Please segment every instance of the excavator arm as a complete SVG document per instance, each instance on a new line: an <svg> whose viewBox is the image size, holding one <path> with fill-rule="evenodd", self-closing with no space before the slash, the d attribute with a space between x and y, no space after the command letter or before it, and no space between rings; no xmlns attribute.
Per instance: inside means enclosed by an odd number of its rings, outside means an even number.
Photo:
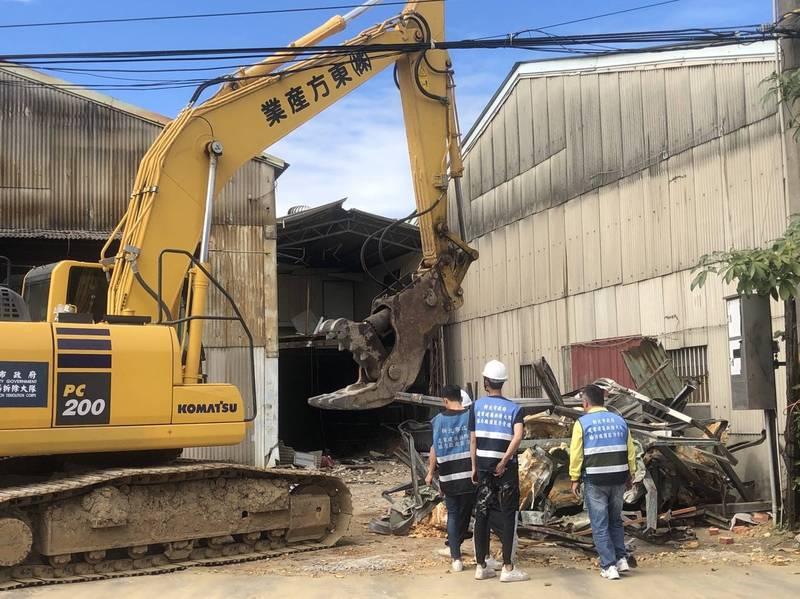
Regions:
<svg viewBox="0 0 800 599"><path fill-rule="evenodd" d="M108 313L125 316L144 316L158 322L177 323L182 291L188 271L190 292L184 382L191 383L200 380L200 348L208 280L204 271L188 260L200 243L199 262L207 267L212 199L242 165L386 68L394 65L401 96L423 252L422 259L410 285L396 294L375 300L371 316L362 323L340 321L325 323L324 331L353 353L360 369L359 381L340 392L310 399L311 404L322 408L363 409L391 403L395 392L406 389L416 378L429 339L447 319L450 312L461 305L461 281L476 252L447 227L447 194L449 182L454 179L456 192L462 169L449 57L441 50L366 52L361 47L442 41L444 33L443 2L408 2L401 15L374 26L342 44L353 48L351 52L322 53L294 63L290 54L277 54L230 77L208 83L224 83L215 95L197 106L194 101L207 86L202 86L188 106L168 124L142 159L127 210L103 251L100 263L111 272L108 299ZM321 27L292 44L308 47L345 28L347 17L334 17ZM111 242L121 231L121 240L117 254L106 258Z"/></svg>

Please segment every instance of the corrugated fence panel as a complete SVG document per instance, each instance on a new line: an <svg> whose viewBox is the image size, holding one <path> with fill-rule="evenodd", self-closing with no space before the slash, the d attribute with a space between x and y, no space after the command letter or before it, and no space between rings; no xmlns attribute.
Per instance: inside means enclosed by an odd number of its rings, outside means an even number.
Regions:
<svg viewBox="0 0 800 599"><path fill-rule="evenodd" d="M603 180L602 171L602 137L600 107L599 78L598 74L589 74L580 76L581 84L581 110L583 133L583 143L584 179L579 191L585 191L601 185Z"/></svg>
<svg viewBox="0 0 800 599"><path fill-rule="evenodd" d="M645 232L647 265L646 270L647 276L656 276L666 274L672 271L671 248L671 226L667 168L664 162L653 163L650 168L643 171L644 203L643 211Z"/></svg>
<svg viewBox="0 0 800 599"><path fill-rule="evenodd" d="M674 155L692 146L693 140L692 110L690 84L690 68L671 68L665 70L665 75L668 86L666 108L669 155Z"/></svg>
<svg viewBox="0 0 800 599"><path fill-rule="evenodd" d="M694 266L699 255L698 248L696 221L693 152L690 150L671 158L667 162L667 171L669 179L668 189L670 204L670 212L671 262L674 269L680 270Z"/></svg>
<svg viewBox="0 0 800 599"><path fill-rule="evenodd" d="M525 218L520 221L519 241L520 251L520 300L522 305L530 305L534 300L535 291L541 283L538 279L538 263L539 259L538 254L537 237L534 223L536 216L532 215Z"/></svg>
<svg viewBox="0 0 800 599"><path fill-rule="evenodd" d="M493 118L490 129L493 159L493 185L496 187L507 179L507 166L505 136L506 131L505 122L505 113L503 107Z"/></svg>
<svg viewBox="0 0 800 599"><path fill-rule="evenodd" d="M547 80L547 105L549 129L549 152L548 156L552 156L566 148L566 131L565 90L563 77L549 77ZM534 111L536 111L537 105L535 101L534 105ZM535 100L539 97L535 95Z"/></svg>
<svg viewBox="0 0 800 599"><path fill-rule="evenodd" d="M665 77L662 69L641 71L643 119L645 142L645 163L659 159L668 149L666 118L666 104Z"/></svg>
<svg viewBox="0 0 800 599"><path fill-rule="evenodd" d="M595 311L596 321L596 338L601 339L614 337L618 336L616 293L615 287L605 287L594 292Z"/></svg>
<svg viewBox="0 0 800 599"><path fill-rule="evenodd" d="M538 193L537 186L537 168L530 168L515 179L520 187L521 200L522 204L521 216L525 217L537 212Z"/></svg>
<svg viewBox="0 0 800 599"><path fill-rule="evenodd" d="M533 334L533 306L527 306L519 309L519 340L521 352L520 357L522 363L531 363L535 358L535 348Z"/></svg>
<svg viewBox="0 0 800 599"><path fill-rule="evenodd" d="M690 270L684 270L679 273L680 279L680 288L684 295L684 322L681 323L683 329L695 329L704 328L707 323L707 303L705 291L701 289L690 290L691 284L694 276Z"/></svg>
<svg viewBox="0 0 800 599"><path fill-rule="evenodd" d="M493 304L491 307L491 312L498 312L508 309L508 290L507 283L508 279L506 254L507 255L506 241L507 232L506 228L500 228L490 233L493 260L492 285Z"/></svg>
<svg viewBox="0 0 800 599"><path fill-rule="evenodd" d="M576 75L564 76L564 96L566 131L566 149L567 153L566 164L566 179L567 198L574 198L583 191L583 183L585 175L584 166L584 154L583 147L584 143L581 106L581 77Z"/></svg>
<svg viewBox="0 0 800 599"><path fill-rule="evenodd" d="M602 282L605 287L622 283L622 269L620 223L620 198L618 181L600 188L599 196L600 234L601 268Z"/></svg>
<svg viewBox="0 0 800 599"><path fill-rule="evenodd" d="M696 230L699 254L702 255L724 247L725 242L724 233L724 208L722 200L721 177L721 164L718 140L714 140L693 148L695 197L696 205Z"/></svg>
<svg viewBox="0 0 800 599"><path fill-rule="evenodd" d="M642 168L646 161L644 134L641 73L637 71L619 73L620 99L620 109L623 116L621 129L622 139L623 168L626 175Z"/></svg>
<svg viewBox="0 0 800 599"><path fill-rule="evenodd" d="M754 244L753 223L758 221L761 214L754 214L753 207L753 192L751 175L749 135L749 127L743 127L723 137L721 141L723 165L725 201L725 248L751 248Z"/></svg>
<svg viewBox="0 0 800 599"><path fill-rule="evenodd" d="M639 288L638 283L633 283L628 285L621 285L616 287L618 335L623 336L638 335L642 334Z"/></svg>
<svg viewBox="0 0 800 599"><path fill-rule="evenodd" d="M664 309L664 320L663 324L665 334L669 334L686 328L685 320L684 299L687 290L683 287L683 279L680 273L674 273L663 277L662 276Z"/></svg>
<svg viewBox="0 0 800 599"><path fill-rule="evenodd" d="M775 238L784 232L788 223L787 207L783 192L781 162L781 143L778 133L778 120L776 116L762 120L750 127L751 168L753 185L755 240L757 244L765 243Z"/></svg>
<svg viewBox="0 0 800 599"><path fill-rule="evenodd" d="M517 106L517 113L519 144L519 170L521 174L532 168L534 164L534 137L533 133L534 121L535 116L531 88L533 79L521 79L516 86Z"/></svg>
<svg viewBox="0 0 800 599"><path fill-rule="evenodd" d="M521 291L520 253L520 221L516 221L509 224L506 230L506 256L507 264L505 284L507 287L507 300L508 308L513 309L520 307Z"/></svg>
<svg viewBox="0 0 800 599"><path fill-rule="evenodd" d="M722 131L731 132L745 125L745 113L744 66L740 62L730 64L715 64L715 73L717 92L718 113Z"/></svg>
<svg viewBox="0 0 800 599"><path fill-rule="evenodd" d="M212 271L237 304L253 336L255 345L265 346L265 315L267 307L265 290L265 263L270 259L274 260L267 251L262 228L237 225L213 225L210 252ZM247 337L238 322L214 321L205 324L209 333L205 338L207 347L244 347L247 343ZM209 290L208 313L212 315L232 315L233 311L222 294L212 286Z"/></svg>
<svg viewBox="0 0 800 599"><path fill-rule="evenodd" d="M598 184L602 185L617 180L622 174L623 155L622 150L622 119L620 95L620 73L611 73L609 74L601 74L599 78L600 100L601 136L602 150L602 176Z"/></svg>
<svg viewBox="0 0 800 599"><path fill-rule="evenodd" d="M480 148L481 174L481 194L484 194L494 186L493 146L492 141L492 127L488 126L479 137L477 144Z"/></svg>
<svg viewBox="0 0 800 599"><path fill-rule="evenodd" d="M561 150L549 159L550 171L550 175L549 182L551 190L550 206L559 205L567 201L568 196L567 165L567 150Z"/></svg>
<svg viewBox="0 0 800 599"><path fill-rule="evenodd" d="M565 208L562 204L547 211L550 248L550 298L556 298L565 297L567 288L567 263L565 217Z"/></svg>
<svg viewBox="0 0 800 599"><path fill-rule="evenodd" d="M517 102L517 87L515 86L503 109L504 113L504 121L506 125L505 138L505 152L507 164L506 171L506 180L510 179L520 173L520 139L518 115Z"/></svg>
<svg viewBox="0 0 800 599"><path fill-rule="evenodd" d="M483 145L480 140L471 147L469 152L466 156L466 162L469 166L468 170L469 174L469 184L468 195L471 201L475 200L483 193L482 186L482 161L481 154Z"/></svg>
<svg viewBox="0 0 800 599"><path fill-rule="evenodd" d="M555 298L551 288L551 270L554 266L551 260L552 245L551 244L548 215L545 211L529 217L532 227L532 240L535 250L533 258L533 265L534 271L532 299L538 304Z"/></svg>
<svg viewBox="0 0 800 599"><path fill-rule="evenodd" d="M581 218L584 291L596 289L602 286L601 249L599 205L599 194L596 189L583 195L580 200L581 210Z"/></svg>
<svg viewBox="0 0 800 599"><path fill-rule="evenodd" d="M495 188L490 188L487 192L483 194L480 201L483 207L483 233L488 233L496 228L498 220L496 210L496 197Z"/></svg>
<svg viewBox="0 0 800 599"><path fill-rule="evenodd" d="M572 343L577 343L591 341L597 338L596 328L597 318L595 312L594 293L590 292L571 296L568 296L567 301L569 320L569 337Z"/></svg>
<svg viewBox="0 0 800 599"><path fill-rule="evenodd" d="M641 324L641 329L640 334L650 336L657 336L664 334L664 304L663 281L662 277L643 281L639 283L639 301Z"/></svg>
<svg viewBox="0 0 800 599"><path fill-rule="evenodd" d="M539 164L551 156L553 152L550 141L550 128L553 124L550 121L548 94L548 78L539 77L531 80L532 111L532 135L534 143L533 160L534 165ZM563 113L563 98L560 98L561 108L554 114Z"/></svg>
<svg viewBox="0 0 800 599"><path fill-rule="evenodd" d="M551 158L544 161L536 165L530 172L534 176L536 192L535 212L541 212L551 207L554 203L554 199L552 191L552 182L553 174L550 170L555 161ZM563 186L564 182L563 180L557 181L557 185Z"/></svg>
<svg viewBox="0 0 800 599"><path fill-rule="evenodd" d="M744 64L745 118L748 125L776 113L777 109L777 99L775 95L766 95L767 85L764 81L771 73L777 70L777 66L774 61L760 61L756 62L749 62Z"/></svg>
<svg viewBox="0 0 800 599"><path fill-rule="evenodd" d="M623 282L627 283L645 278L646 272L646 246L644 216L644 192L641 172L620 181L620 231L622 243L622 272Z"/></svg>
<svg viewBox="0 0 800 599"><path fill-rule="evenodd" d="M507 182L503 182L494 188L495 208L495 228L502 228L510 222L509 215L509 186Z"/></svg>
<svg viewBox="0 0 800 599"><path fill-rule="evenodd" d="M692 127L695 145L708 141L719 134L719 128L717 112L717 94L715 76L715 65L696 65L689 68L690 91Z"/></svg>
<svg viewBox="0 0 800 599"><path fill-rule="evenodd" d="M508 202L509 222L513 222L520 219L524 216L523 209L523 198L522 177L519 175L507 182L508 192Z"/></svg>
<svg viewBox="0 0 800 599"><path fill-rule="evenodd" d="M564 204L565 212L566 253L567 269L567 291L570 295L582 292L585 288L584 276L583 245L581 198L576 198Z"/></svg>
<svg viewBox="0 0 800 599"><path fill-rule="evenodd" d="M480 246L481 256L477 263L480 268L479 295L480 307L478 311L479 316L485 316L495 311L493 305L494 301L493 292L494 271L493 256L493 240L490 233L482 237Z"/></svg>

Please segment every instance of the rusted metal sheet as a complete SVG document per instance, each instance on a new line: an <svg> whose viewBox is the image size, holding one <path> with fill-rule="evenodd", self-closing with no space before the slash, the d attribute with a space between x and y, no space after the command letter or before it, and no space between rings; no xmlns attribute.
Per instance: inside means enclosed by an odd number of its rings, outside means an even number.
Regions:
<svg viewBox="0 0 800 599"><path fill-rule="evenodd" d="M30 70L0 67L0 199L5 223L12 223L17 236L80 238L102 239L111 232L126 207L140 159L162 127L169 119L92 92L58 89L51 84L56 80ZM223 190L215 207L214 222L233 224L267 224L274 221L274 166L261 159L249 162ZM0 234L11 236L10 230Z"/></svg>
<svg viewBox="0 0 800 599"><path fill-rule="evenodd" d="M591 383L598 378L610 378L627 387L635 387L635 382L627 368L622 355L623 351L636 347L641 343L641 338L637 337L618 338L571 345L570 350L572 377L572 387L576 389Z"/></svg>

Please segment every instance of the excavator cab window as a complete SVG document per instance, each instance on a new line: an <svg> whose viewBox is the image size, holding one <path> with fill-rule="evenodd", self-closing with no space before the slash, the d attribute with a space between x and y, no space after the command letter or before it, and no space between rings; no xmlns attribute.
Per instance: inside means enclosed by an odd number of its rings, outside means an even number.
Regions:
<svg viewBox="0 0 800 599"><path fill-rule="evenodd" d="M52 320L54 308L59 304L75 304L77 314L89 314L94 322L100 322L107 311L107 296L108 284L104 273L98 264L64 261L35 268L27 274L23 287L23 296L33 321L43 321Z"/></svg>

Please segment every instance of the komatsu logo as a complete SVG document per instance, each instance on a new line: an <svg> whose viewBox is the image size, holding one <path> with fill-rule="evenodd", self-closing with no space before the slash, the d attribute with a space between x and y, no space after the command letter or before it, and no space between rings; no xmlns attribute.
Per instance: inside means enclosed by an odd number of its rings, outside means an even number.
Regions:
<svg viewBox="0 0 800 599"><path fill-rule="evenodd" d="M180 414L196 414L219 413L236 413L239 406L235 403L219 402L217 403L196 403L178 404L177 412Z"/></svg>

